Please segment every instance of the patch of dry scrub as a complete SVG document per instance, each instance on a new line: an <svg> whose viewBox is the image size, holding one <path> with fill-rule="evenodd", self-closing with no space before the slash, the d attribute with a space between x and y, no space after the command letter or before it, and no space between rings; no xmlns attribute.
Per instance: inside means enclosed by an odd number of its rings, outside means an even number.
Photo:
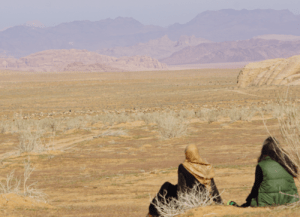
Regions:
<svg viewBox="0 0 300 217"><path fill-rule="evenodd" d="M23 179L18 178L14 176L14 171L13 171L5 177L7 178L5 179L0 181L0 188L1 194L6 194L13 193L21 196L28 197L29 197L37 201L46 202L45 197L46 199L46 194L45 194L40 190L37 189L36 186L37 183L28 184L28 181L32 172L34 171L34 167L31 167L30 161L28 160L24 162L24 168ZM21 186L22 184L22 188L21 190Z"/></svg>
<svg viewBox="0 0 300 217"><path fill-rule="evenodd" d="M156 121L160 135L164 138L173 138L182 136L186 134L188 125L187 120L180 116L175 116L177 115L173 112L168 112L170 113L164 113L159 115L156 119Z"/></svg>
<svg viewBox="0 0 300 217"><path fill-rule="evenodd" d="M177 199L173 198L166 199L166 196L167 192L164 192L164 195L156 195L153 202L151 200L151 204L153 204L158 211L158 212L161 216L168 217L172 217L181 214L185 213L188 210L199 207L203 207L207 206L212 205L213 201L213 199L217 196L211 197L209 191L205 189L203 191L199 190L201 188L199 183L198 185L194 185L192 189L185 189L187 190L181 192L180 190L178 193L178 197Z"/></svg>

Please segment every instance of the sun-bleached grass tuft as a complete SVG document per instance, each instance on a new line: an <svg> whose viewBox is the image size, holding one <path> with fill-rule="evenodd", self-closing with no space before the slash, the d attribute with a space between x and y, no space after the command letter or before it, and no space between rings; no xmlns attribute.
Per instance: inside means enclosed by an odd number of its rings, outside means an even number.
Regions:
<svg viewBox="0 0 300 217"><path fill-rule="evenodd" d="M217 196L211 197L209 191L206 189L201 190L203 191L199 191L200 186L200 182L199 185L193 185L195 186L191 189L186 189L188 190L182 192L178 192L178 199L173 198L169 199L166 199L166 191L164 194L159 196L163 199L159 199L158 195L155 196L154 201L151 200L151 204L153 204L158 211L159 215L165 217L172 217L181 214L185 213L188 210L199 207L205 207L213 204L213 199Z"/></svg>

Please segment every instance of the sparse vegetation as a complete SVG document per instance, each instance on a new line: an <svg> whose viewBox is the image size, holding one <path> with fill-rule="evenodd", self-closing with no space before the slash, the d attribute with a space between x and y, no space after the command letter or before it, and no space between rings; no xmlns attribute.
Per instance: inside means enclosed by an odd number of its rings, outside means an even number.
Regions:
<svg viewBox="0 0 300 217"><path fill-rule="evenodd" d="M160 115L156 118L156 122L160 133L163 138L173 138L182 136L186 134L188 124L186 120L180 116L178 117L172 112L168 112L170 113L165 113Z"/></svg>
<svg viewBox="0 0 300 217"><path fill-rule="evenodd" d="M183 213L187 211L188 210L199 207L203 207L211 205L213 202L213 198L215 197L211 197L209 191L207 190L199 191L200 184L198 185L194 185L192 189L181 192L179 191L178 195L178 199L172 198L166 199L166 191L164 195L160 195L160 197L159 198L157 194L154 199L154 202L150 201L156 208L161 216L168 217L172 217Z"/></svg>
<svg viewBox="0 0 300 217"><path fill-rule="evenodd" d="M45 197L46 199L46 194L36 188L36 183L33 183L28 185L28 181L32 172L34 171L34 167L31 167L30 160L26 160L28 161L24 161L24 167L23 180L19 179L14 176L14 170L7 175L5 179L0 181L0 189L2 194L14 193L15 194L27 197L29 197L37 201L39 201L46 202ZM21 180L23 189L19 188L21 187Z"/></svg>
<svg viewBox="0 0 300 217"><path fill-rule="evenodd" d="M275 101L274 89L262 87L235 90L237 70L208 70L204 69L163 72L132 73L132 79L127 78L127 73L83 73L74 74L74 81L70 81L70 73L38 73L18 74L7 71L5 76L0 75L0 124L1 184L10 190L2 191L1 200L9 205L14 201L6 201L4 192L17 192L22 196L27 195L33 198L39 194L33 189L42 189L49 197L49 208L25 207L17 205L13 212L4 205L0 211L0 216L14 216L20 213L25 216L79 216L96 215L115 217L121 215L135 217L145 216L149 202L145 195L155 195L164 181L177 182L177 166L184 159L183 151L187 144L196 143L201 151L201 157L207 158L214 166L216 173L215 180L220 190L226 189L222 196L225 201L232 199L241 204L249 193L253 184L255 161L266 133L261 127L261 111L267 120L271 130L279 129L275 118L281 115L281 108ZM195 217L206 214L223 215L232 213L229 207L212 206L191 210ZM35 137L41 148L33 148L17 157L15 148L20 145L21 135L25 138ZM27 179L24 192L24 176L23 157L29 155L36 168ZM163 136L160 131L169 131L182 125L187 129L173 137ZM295 89L293 96L297 95L299 88L290 87ZM252 213L260 208L246 210ZM271 208L270 215L276 215ZM17 77L19 82L12 83ZM171 120L183 120L179 123ZM191 211L185 211L185 216ZM283 211L283 216L289 211ZM30 185L36 181L37 185Z"/></svg>

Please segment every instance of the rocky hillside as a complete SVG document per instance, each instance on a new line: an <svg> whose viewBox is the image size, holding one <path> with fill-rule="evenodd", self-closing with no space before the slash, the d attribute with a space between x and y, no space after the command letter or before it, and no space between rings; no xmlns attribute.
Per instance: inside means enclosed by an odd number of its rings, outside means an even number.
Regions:
<svg viewBox="0 0 300 217"><path fill-rule="evenodd" d="M197 45L199 46L188 47L176 52L169 57L161 60L160 61L170 65L195 64L204 63L213 63L236 62L245 62L258 61L273 58L284 58L300 54L300 41L283 41L275 40L253 39L249 39L251 40L235 41L216 43L208 43Z"/></svg>
<svg viewBox="0 0 300 217"><path fill-rule="evenodd" d="M161 63L157 60L150 57L144 56L125 57L119 58L112 57L103 55L85 50L78 50L74 49L68 50L61 49L63 50L48 50L32 54L28 56L19 59L11 58L4 58L0 59L0 69L22 70L31 71L102 71L133 71L142 70L163 69L167 68L166 64Z"/></svg>
<svg viewBox="0 0 300 217"><path fill-rule="evenodd" d="M240 73L238 77L238 87L244 88L245 87L251 86L274 85L300 85L300 54L286 59L273 59L267 60L260 62L251 63L245 66L243 70Z"/></svg>
<svg viewBox="0 0 300 217"><path fill-rule="evenodd" d="M119 47L102 49L97 51L97 53L116 57L128 56L143 55L150 56L154 58L160 59L165 58L178 51L186 47L191 46L195 46L204 43L211 43L213 42L202 38L197 38L194 36L181 36L178 41L173 41L169 39L167 35L166 35L161 38L152 40L146 43L140 43L136 45L128 47Z"/></svg>

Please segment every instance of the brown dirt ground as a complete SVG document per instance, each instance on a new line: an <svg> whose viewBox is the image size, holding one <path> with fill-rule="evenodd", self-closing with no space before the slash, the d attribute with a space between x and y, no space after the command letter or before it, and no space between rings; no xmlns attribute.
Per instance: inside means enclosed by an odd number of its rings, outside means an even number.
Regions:
<svg viewBox="0 0 300 217"><path fill-rule="evenodd" d="M189 125L188 134L184 137L167 140L162 140L153 125L145 125L139 122L115 125L111 129L123 129L127 131L127 136L93 138L101 132L98 128L89 132L78 130L59 135L55 142L55 147L72 147L68 149L29 155L30 159L35 168L29 182L38 182L38 188L43 190L48 196L47 200L49 205L26 205L26 198L18 198L18 202L10 206L1 206L0 216L100 216L104 217L125 216L138 217L147 215L149 202L165 181L177 184L177 166L184 161L184 150L186 145L194 143L199 147L201 156L214 165L216 174L215 180L225 202L230 199L242 204L250 191L254 181L254 172L261 145L268 134L262 123L261 118L257 116L250 122L239 121L232 123L225 120L209 124L196 120ZM4 71L0 72L0 117L11 119L13 114L22 110L23 114L73 111L67 116L77 116L81 111L100 113L104 110L146 110L151 111L169 108L176 110L183 108L219 107L242 106L261 106L277 98L279 93L287 89L284 87L267 87L240 89L235 89L237 75L240 69L202 69L196 70L114 73L31 73ZM242 209L226 206L210 206L189 211L182 216L296 216L299 209L251 208ZM0 166L2 179L15 168L16 176L22 177L23 163L28 154L14 155L2 159ZM0 154L14 152L18 141L15 134L0 134ZM273 133L278 135L276 119L269 119L266 124ZM297 98L298 87L290 87L289 92L292 99Z"/></svg>

